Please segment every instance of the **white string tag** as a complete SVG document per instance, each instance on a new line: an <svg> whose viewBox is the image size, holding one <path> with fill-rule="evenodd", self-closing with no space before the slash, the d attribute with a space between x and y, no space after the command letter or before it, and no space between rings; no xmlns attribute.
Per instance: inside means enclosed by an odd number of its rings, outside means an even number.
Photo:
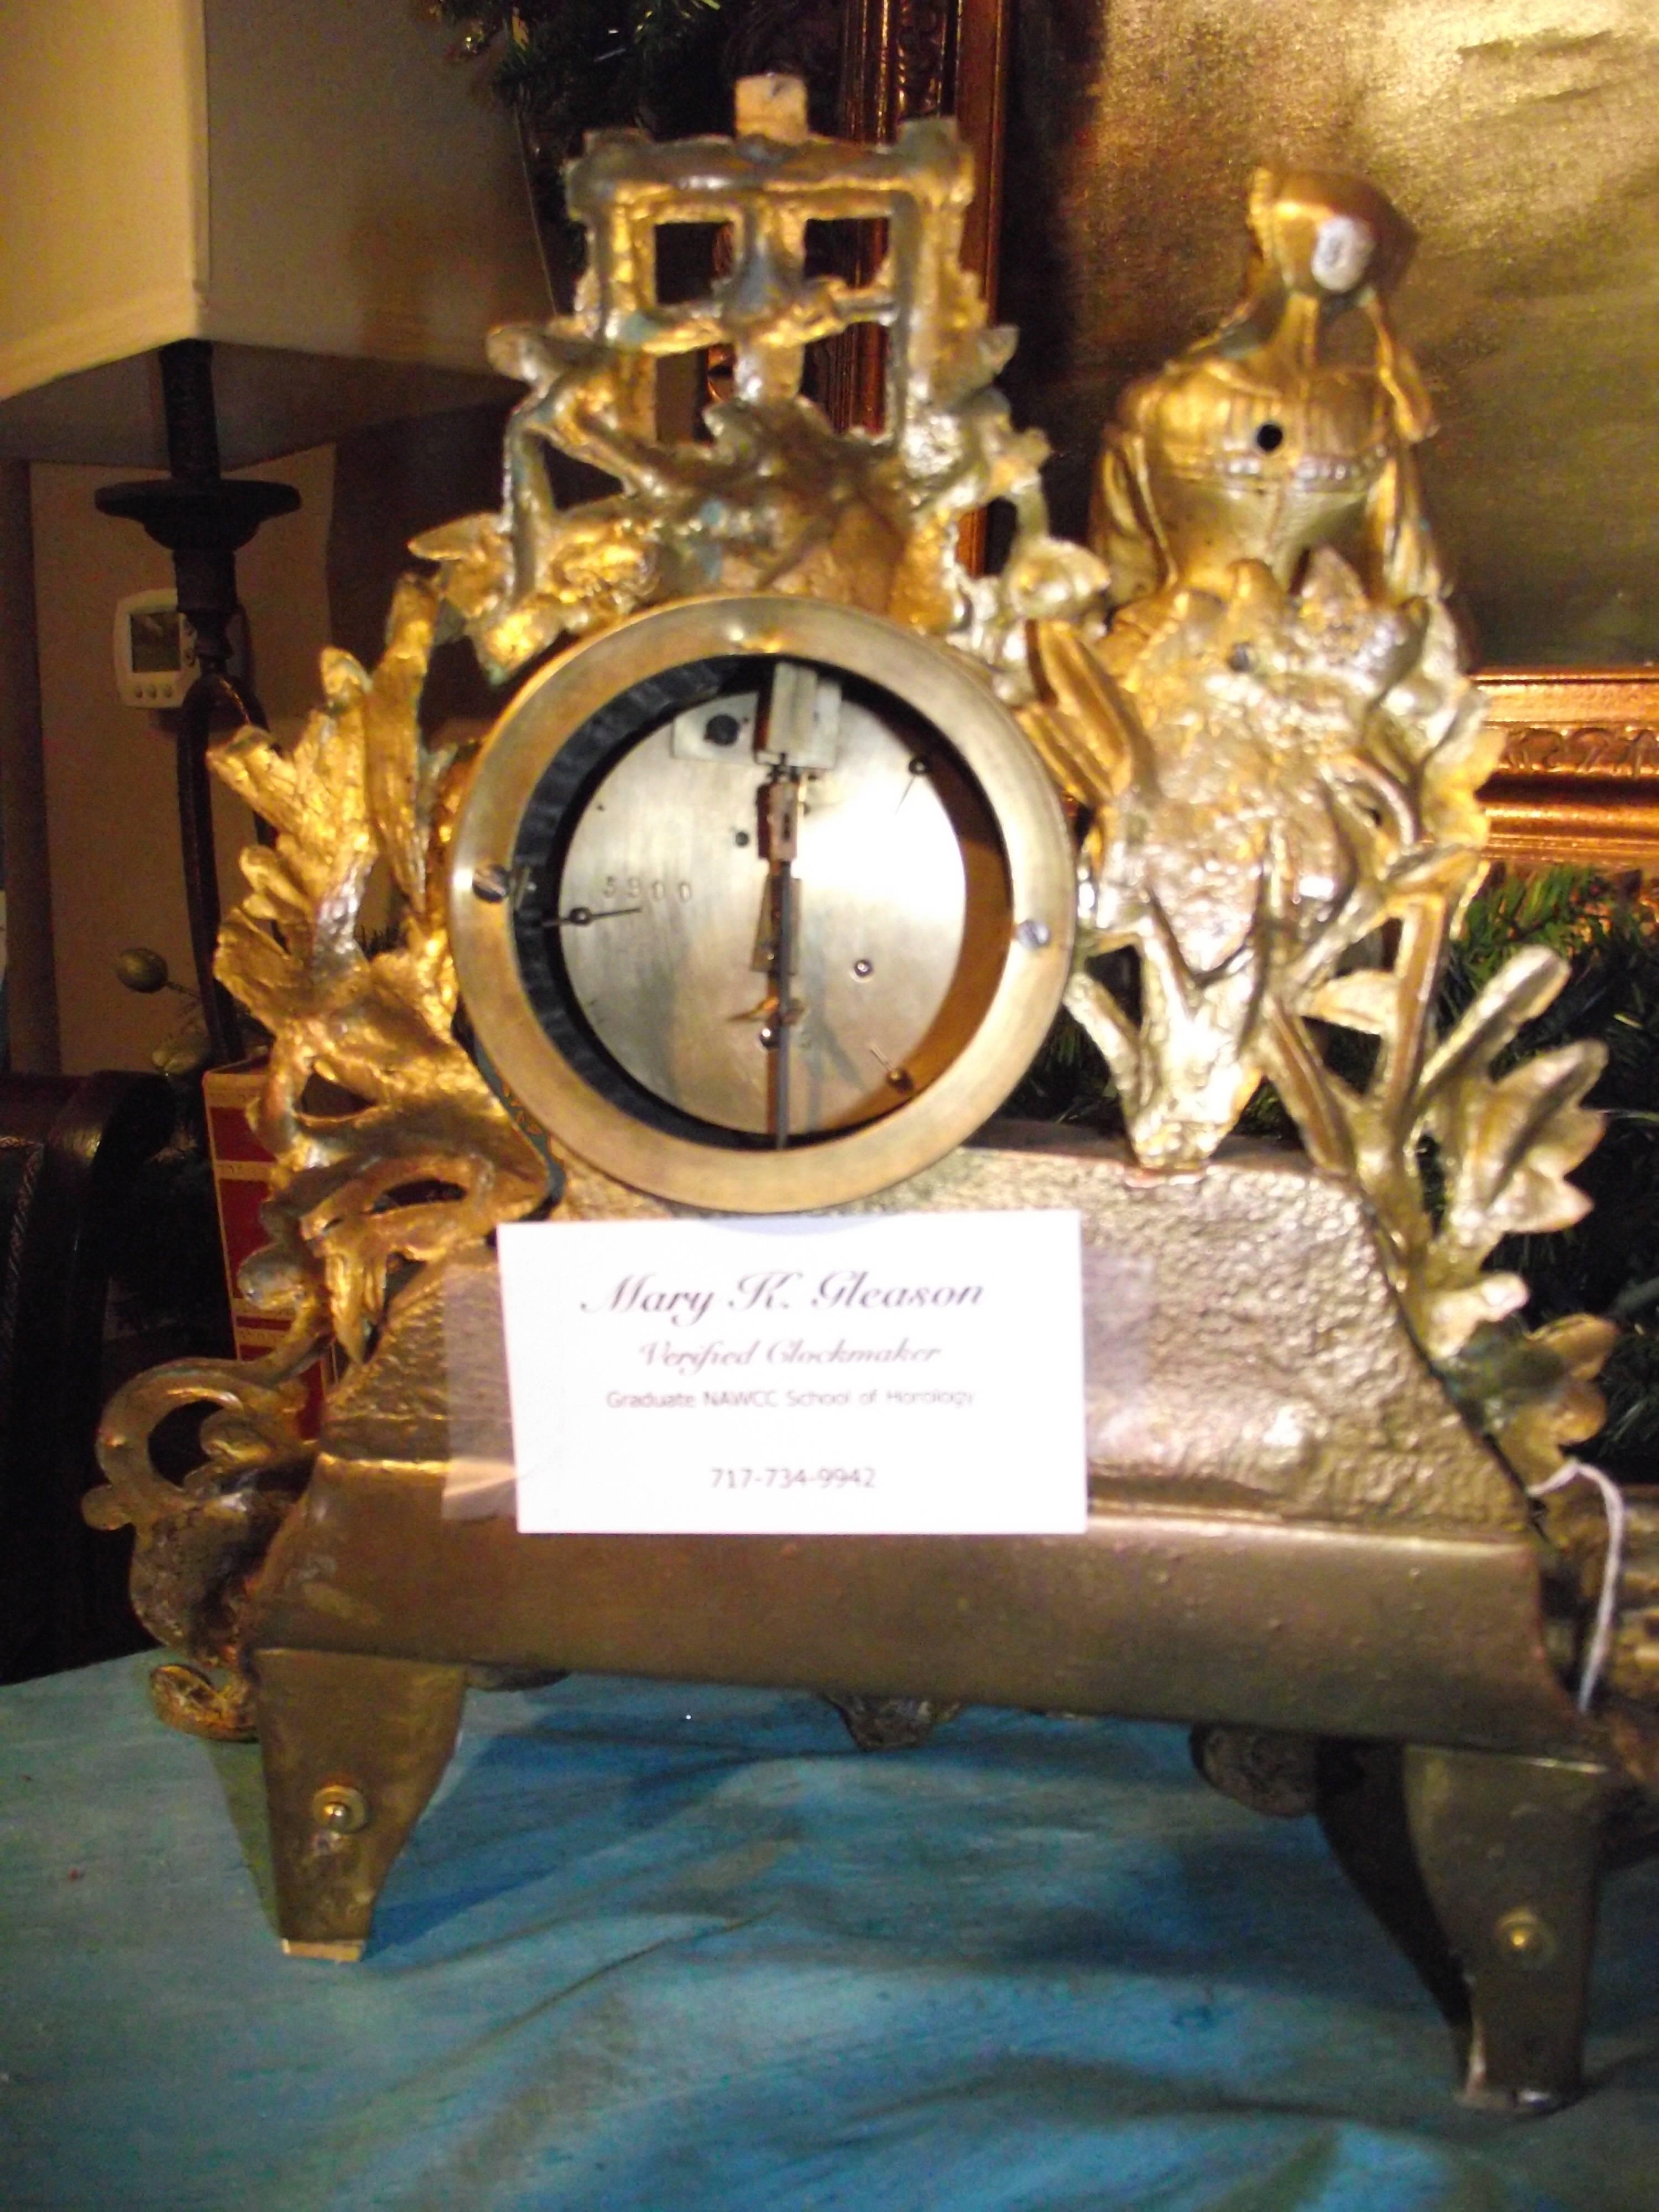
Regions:
<svg viewBox="0 0 1659 2212"><path fill-rule="evenodd" d="M1588 1711L1609 1655L1623 1568L1626 1526L1626 1505L1618 1486L1604 1472L1582 1461L1571 1461L1547 1480L1529 1487L1528 1495L1537 1498L1581 1480L1593 1484L1601 1492L1607 1522L1607 1552L1597 1601L1593 1630L1577 1693L1577 1706L1581 1712Z"/></svg>

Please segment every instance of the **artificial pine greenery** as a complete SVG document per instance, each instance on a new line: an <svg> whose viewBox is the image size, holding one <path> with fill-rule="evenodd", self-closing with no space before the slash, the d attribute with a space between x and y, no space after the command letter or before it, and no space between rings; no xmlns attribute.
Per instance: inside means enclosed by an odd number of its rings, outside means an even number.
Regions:
<svg viewBox="0 0 1659 2212"><path fill-rule="evenodd" d="M1607 1046L1607 1069L1587 1103L1607 1114L1605 1136L1573 1178L1595 1200L1593 1210L1571 1231L1507 1242L1492 1254L1492 1267L1522 1273L1533 1290L1525 1324L1531 1328L1577 1311L1609 1316L1624 1332L1599 1380L1608 1402L1608 1419L1597 1440L1583 1448L1600 1466L1626 1480L1659 1480L1659 915L1630 888L1587 869L1557 866L1524 875L1497 874L1473 904L1447 969L1439 1009L1443 1029L1454 1022L1504 961L1524 945L1543 944L1569 961L1570 978L1554 1003L1522 1032L1505 1064L1578 1038L1598 1037ZM1122 1119L1106 1063L1071 1017L1063 1013L1005 1113L1123 1134ZM1239 1123L1242 1133L1296 1144L1296 1130L1269 1087L1262 1085Z"/></svg>
<svg viewBox="0 0 1659 2212"><path fill-rule="evenodd" d="M608 127L643 127L664 137L714 127L725 106L716 94L725 11L735 0L437 0L437 13L459 29L457 53L461 58L488 58L492 89L518 119L535 210L556 304L566 309L583 252L562 199L562 168L588 131Z"/></svg>
<svg viewBox="0 0 1659 2212"><path fill-rule="evenodd" d="M1651 906L1608 878L1580 868L1557 866L1528 876L1504 877L1487 888L1472 909L1445 986L1444 1012L1455 1017L1510 951L1526 944L1546 944L1570 961L1571 978L1556 1000L1517 1040L1515 1058L1583 1037L1598 1037L1608 1049L1607 1071L1587 1102L1607 1115L1605 1134L1573 1177L1594 1200L1593 1211L1570 1231L1515 1241L1495 1252L1492 1265L1523 1274L1534 1293L1526 1318L1532 1327L1577 1310L1606 1315L1620 1324L1622 1334L1598 1381L1608 1401L1608 1419L1598 1439L1583 1448L1597 1464L1626 1480L1659 1480L1659 920Z"/></svg>
<svg viewBox="0 0 1659 2212"><path fill-rule="evenodd" d="M458 57L485 60L494 92L519 119L538 216L549 248L556 289L567 289L582 258L562 201L561 171L588 131L608 127L640 127L659 139L731 130L732 80L760 70L787 70L805 78L814 128L833 130L841 38L841 0L433 0L438 17L458 28Z"/></svg>
<svg viewBox="0 0 1659 2212"><path fill-rule="evenodd" d="M586 131L604 127L642 125L665 136L679 130L681 112L697 102L708 54L726 40L729 0L438 0L441 16L459 28L463 57L489 56L493 88L520 118L532 142L560 152L574 145Z"/></svg>

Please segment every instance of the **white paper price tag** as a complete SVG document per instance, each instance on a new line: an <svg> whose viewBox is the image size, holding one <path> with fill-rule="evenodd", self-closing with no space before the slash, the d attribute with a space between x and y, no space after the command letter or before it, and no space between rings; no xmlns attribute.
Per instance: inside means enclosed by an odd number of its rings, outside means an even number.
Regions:
<svg viewBox="0 0 1659 2212"><path fill-rule="evenodd" d="M498 1236L520 1530L529 1533L1041 1534L1079 1532L1086 1520L1079 1218L1059 1211L721 1221L507 1224Z"/></svg>

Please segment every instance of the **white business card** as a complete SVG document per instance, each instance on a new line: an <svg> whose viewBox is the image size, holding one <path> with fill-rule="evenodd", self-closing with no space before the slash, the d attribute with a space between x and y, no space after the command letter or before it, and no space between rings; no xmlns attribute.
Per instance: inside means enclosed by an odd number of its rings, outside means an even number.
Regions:
<svg viewBox="0 0 1659 2212"><path fill-rule="evenodd" d="M498 1239L520 1529L527 1533L1009 1534L1078 1533L1087 1521L1079 1216L1056 1211L701 1221L504 1224Z"/></svg>

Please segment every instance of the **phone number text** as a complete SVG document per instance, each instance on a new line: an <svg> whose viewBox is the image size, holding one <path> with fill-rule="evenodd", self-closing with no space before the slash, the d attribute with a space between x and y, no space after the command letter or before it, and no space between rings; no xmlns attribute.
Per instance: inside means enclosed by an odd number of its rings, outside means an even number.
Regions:
<svg viewBox="0 0 1659 2212"><path fill-rule="evenodd" d="M716 1467L711 1470L712 1487L716 1490L779 1489L809 1487L823 1490L875 1487L877 1472L871 1467L797 1468L776 1466L773 1467Z"/></svg>

